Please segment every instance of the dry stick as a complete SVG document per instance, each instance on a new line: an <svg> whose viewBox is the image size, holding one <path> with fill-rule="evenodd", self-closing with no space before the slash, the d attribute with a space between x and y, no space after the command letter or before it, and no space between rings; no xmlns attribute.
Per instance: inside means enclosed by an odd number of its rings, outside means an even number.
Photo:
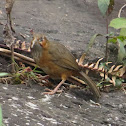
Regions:
<svg viewBox="0 0 126 126"><path fill-rule="evenodd" d="M13 5L15 1L16 0L6 0L6 5L5 6L7 17L7 22L10 32L11 38L12 40L10 50L11 48L11 53L12 67L12 73L15 73L15 69L14 58L14 38L13 33L15 33L15 31L12 26L11 12L12 12Z"/></svg>
<svg viewBox="0 0 126 126"><path fill-rule="evenodd" d="M8 23L10 27L12 32L15 33L15 31L12 26L12 22L11 15L12 10L15 0L6 0L6 4L5 7L7 15L7 23Z"/></svg>
<svg viewBox="0 0 126 126"><path fill-rule="evenodd" d="M14 57L14 44L12 42L11 49L11 54L12 66L12 73L13 73L17 72L15 70Z"/></svg>
<svg viewBox="0 0 126 126"><path fill-rule="evenodd" d="M124 5L120 8L118 15L118 17L119 19L123 8L125 8L126 6L126 4Z"/></svg>
<svg viewBox="0 0 126 126"><path fill-rule="evenodd" d="M84 85L87 85L84 81L73 76L69 77L73 79L78 82L79 82Z"/></svg>
<svg viewBox="0 0 126 126"><path fill-rule="evenodd" d="M106 50L105 55L105 59L107 63L108 61L108 35L106 38L106 48L105 52ZM107 13L106 16L107 14L106 21L106 34L108 34L108 11L107 9Z"/></svg>
<svg viewBox="0 0 126 126"><path fill-rule="evenodd" d="M11 49L6 45L5 44L5 43L0 41L0 48L4 49L8 49L6 50ZM18 47L14 47L14 51L15 49L16 51L17 49L18 54L21 52L18 52L19 51L22 51L23 54L23 52L26 53L30 53L30 51L26 50L22 50L22 49Z"/></svg>
<svg viewBox="0 0 126 126"><path fill-rule="evenodd" d="M31 63L31 62L24 60L26 59L21 59L20 57L14 56L14 59L22 62L27 64L31 66L34 66L35 68L36 64L35 63ZM10 57L11 59L11 55L3 52L0 52L0 55L7 56L5 57Z"/></svg>
<svg viewBox="0 0 126 126"><path fill-rule="evenodd" d="M83 81L73 76L71 76L71 77L67 78L68 81L74 84L76 84L77 86L83 87L84 86L88 85L84 81L82 82ZM74 77L74 78L73 77ZM82 82L82 83L81 82Z"/></svg>
<svg viewBox="0 0 126 126"><path fill-rule="evenodd" d="M105 62L108 62L108 35L106 38L106 44L105 57ZM107 9L107 13L106 16L107 14L106 21L106 34L108 34L108 11ZM104 70L104 79L105 81L106 70ZM103 86L104 88L104 83Z"/></svg>
<svg viewBox="0 0 126 126"><path fill-rule="evenodd" d="M27 61L35 64L34 60L31 58L18 53L14 52L14 56L18 57L23 60L26 60ZM0 48L0 53L2 53L3 51L3 53L11 55L11 51L7 49Z"/></svg>
<svg viewBox="0 0 126 126"><path fill-rule="evenodd" d="M33 59L18 53L14 52L14 59L15 59L22 62L30 65L35 67L36 65L36 64ZM11 51L7 49L0 48L0 54L8 57L11 57Z"/></svg>
<svg viewBox="0 0 126 126"><path fill-rule="evenodd" d="M28 61L19 57L15 56L14 55L14 59L22 62L35 67L36 65L36 64ZM0 51L0 55L8 57L12 58L11 57L11 55L7 53L3 52ZM27 57L26 58L27 60Z"/></svg>

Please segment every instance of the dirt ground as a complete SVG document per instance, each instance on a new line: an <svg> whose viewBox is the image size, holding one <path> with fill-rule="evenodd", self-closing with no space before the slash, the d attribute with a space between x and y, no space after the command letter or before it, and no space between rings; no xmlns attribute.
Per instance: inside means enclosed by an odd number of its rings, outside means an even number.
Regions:
<svg viewBox="0 0 126 126"><path fill-rule="evenodd" d="M94 104L92 100L94 100L92 95L88 92L81 89L71 89L61 94L56 94L52 96L44 95L42 93L45 87L36 84L32 84L32 87L28 87L25 85L16 85L0 84L0 104L2 104L3 116L3 121L6 126L126 126L126 97L123 91L116 91L108 93L102 93L102 98L98 101L99 105ZM92 35L96 33L100 33L105 34L106 30L106 26L104 18L101 15L97 6L97 0L16 0L13 9L12 15L14 26L16 32L24 34L27 38L27 42L30 42L31 39L29 31L32 29L37 32L41 32L45 34L50 40L55 40L63 43L66 47L70 49L73 54L78 58L86 49L88 43ZM99 38L90 51L85 61L92 61L100 57L104 57L105 39ZM126 0L120 0L122 1L115 0L115 7L111 18L109 19L117 17L118 12L121 6L125 4ZM0 0L0 10L3 12L0 15L0 22L6 23L6 16L4 6L6 1ZM0 71L9 71L8 62L6 58L0 57ZM4 26L0 25L0 40L2 40L2 35L3 27ZM124 11L122 15L126 17L126 13Z"/></svg>

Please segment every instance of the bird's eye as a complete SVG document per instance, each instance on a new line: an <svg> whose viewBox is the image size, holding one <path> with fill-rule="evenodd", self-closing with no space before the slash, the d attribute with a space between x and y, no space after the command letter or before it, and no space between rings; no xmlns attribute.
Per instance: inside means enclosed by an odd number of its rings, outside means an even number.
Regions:
<svg viewBox="0 0 126 126"><path fill-rule="evenodd" d="M43 37L42 36L39 40L40 42L43 41Z"/></svg>

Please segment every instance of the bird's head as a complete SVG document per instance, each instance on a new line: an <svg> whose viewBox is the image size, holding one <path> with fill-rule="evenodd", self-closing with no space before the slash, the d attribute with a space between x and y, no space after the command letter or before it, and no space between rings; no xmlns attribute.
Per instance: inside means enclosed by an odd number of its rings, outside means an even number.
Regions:
<svg viewBox="0 0 126 126"><path fill-rule="evenodd" d="M40 57L42 56L43 52L46 48L48 44L47 45L48 41L44 35L37 33L38 34L34 33L33 34L33 38L31 42L30 49L31 47L31 52L32 56L36 63L37 63Z"/></svg>
<svg viewBox="0 0 126 126"><path fill-rule="evenodd" d="M43 48L41 47L46 48L48 40L47 39L44 35L40 34L37 34L33 33L33 38L31 42L30 48L32 49L36 47L38 47L38 48L40 47Z"/></svg>

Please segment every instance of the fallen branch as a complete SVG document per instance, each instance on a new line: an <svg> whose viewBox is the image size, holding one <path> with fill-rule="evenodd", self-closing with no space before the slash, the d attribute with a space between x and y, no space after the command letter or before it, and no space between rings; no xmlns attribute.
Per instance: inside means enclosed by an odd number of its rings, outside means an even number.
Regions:
<svg viewBox="0 0 126 126"><path fill-rule="evenodd" d="M33 59L31 58L18 53L14 52L14 59L15 59L24 63L28 64L32 66L36 66L36 65ZM7 49L0 48L0 55L7 56L7 57L11 57L11 51Z"/></svg>
<svg viewBox="0 0 126 126"><path fill-rule="evenodd" d="M14 56L19 57L21 59L29 61L27 62L35 63L33 59L31 58L18 53L14 52ZM3 53L11 55L11 51L7 49L0 48L0 53L2 53L3 51Z"/></svg>

